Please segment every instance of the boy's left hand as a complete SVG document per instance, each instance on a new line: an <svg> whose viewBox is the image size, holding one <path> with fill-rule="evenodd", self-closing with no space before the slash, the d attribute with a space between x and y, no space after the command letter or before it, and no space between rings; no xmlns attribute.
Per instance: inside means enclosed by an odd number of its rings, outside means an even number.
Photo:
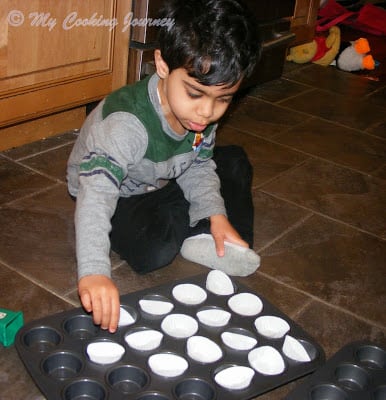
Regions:
<svg viewBox="0 0 386 400"><path fill-rule="evenodd" d="M225 248L224 241L225 241L239 245L243 247L249 248L248 243L243 240L239 234L233 227L225 215L214 215L210 217L211 233L214 239L216 248L216 252L219 257L223 257L225 253Z"/></svg>

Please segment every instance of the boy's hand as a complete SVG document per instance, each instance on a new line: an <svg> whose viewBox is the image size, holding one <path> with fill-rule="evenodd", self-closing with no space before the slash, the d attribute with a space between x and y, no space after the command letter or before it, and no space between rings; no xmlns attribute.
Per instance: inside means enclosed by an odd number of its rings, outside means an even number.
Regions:
<svg viewBox="0 0 386 400"><path fill-rule="evenodd" d="M119 293L117 288L111 279L104 275L89 275L81 278L78 283L78 291L83 306L87 312L93 312L93 320L95 324L100 325L102 329L108 329L112 334L116 331L119 319L120 305Z"/></svg>
<svg viewBox="0 0 386 400"><path fill-rule="evenodd" d="M211 229L211 233L214 239L216 248L217 255L220 257L224 256L225 250L224 241L236 244L247 248L249 247L248 243L244 241L238 233L233 227L230 223L226 216L222 215L215 215L210 217Z"/></svg>

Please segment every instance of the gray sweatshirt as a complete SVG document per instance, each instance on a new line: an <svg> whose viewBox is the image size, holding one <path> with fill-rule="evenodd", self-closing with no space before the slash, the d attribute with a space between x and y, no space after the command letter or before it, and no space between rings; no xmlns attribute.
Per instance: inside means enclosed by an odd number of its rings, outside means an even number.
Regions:
<svg viewBox="0 0 386 400"><path fill-rule="evenodd" d="M88 116L81 130L68 161L67 178L69 193L77 198L75 215L76 249L78 268L78 278L93 274L102 274L111 277L110 248L109 233L111 229L110 220L114 213L119 197L126 197L144 193L161 188L172 178L176 179L190 205L189 214L192 227L201 219L217 214L226 215L215 164L211 158L215 141L216 125L209 126L205 131L199 147L194 145L195 133L187 130L184 135L179 135L171 129L163 114L157 92L158 76L154 75L149 79L138 83L133 86L127 86L115 92L102 101Z"/></svg>

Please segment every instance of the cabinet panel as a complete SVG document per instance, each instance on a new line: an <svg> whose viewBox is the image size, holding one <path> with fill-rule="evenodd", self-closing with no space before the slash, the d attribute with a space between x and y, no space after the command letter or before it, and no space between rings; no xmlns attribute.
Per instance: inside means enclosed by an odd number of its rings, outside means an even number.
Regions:
<svg viewBox="0 0 386 400"><path fill-rule="evenodd" d="M111 67L111 59L114 31L93 25L101 18L107 22L113 21L114 15L114 2L110 0L69 0L63 1L51 0L43 2L36 0L15 0L1 3L1 14L5 20L1 25L1 35L3 43L1 57L1 95L15 88L42 83L46 84L52 80L85 75L98 71L108 71ZM87 26L76 26L84 23Z"/></svg>
<svg viewBox="0 0 386 400"><path fill-rule="evenodd" d="M28 0L2 0L0 4L0 126L3 126L74 107L101 98L114 89L126 83L129 33L130 27L124 24L126 16L131 12L131 0Z"/></svg>

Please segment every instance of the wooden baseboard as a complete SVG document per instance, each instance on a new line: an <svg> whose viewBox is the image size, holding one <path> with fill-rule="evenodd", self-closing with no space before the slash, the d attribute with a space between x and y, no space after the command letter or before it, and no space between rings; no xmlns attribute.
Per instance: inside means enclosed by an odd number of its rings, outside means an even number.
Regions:
<svg viewBox="0 0 386 400"><path fill-rule="evenodd" d="M47 116L6 127L0 129L0 152L14 147L18 147L25 144L48 137L57 135L67 131L80 128L84 121L86 116L86 110L85 106L80 107Z"/></svg>

